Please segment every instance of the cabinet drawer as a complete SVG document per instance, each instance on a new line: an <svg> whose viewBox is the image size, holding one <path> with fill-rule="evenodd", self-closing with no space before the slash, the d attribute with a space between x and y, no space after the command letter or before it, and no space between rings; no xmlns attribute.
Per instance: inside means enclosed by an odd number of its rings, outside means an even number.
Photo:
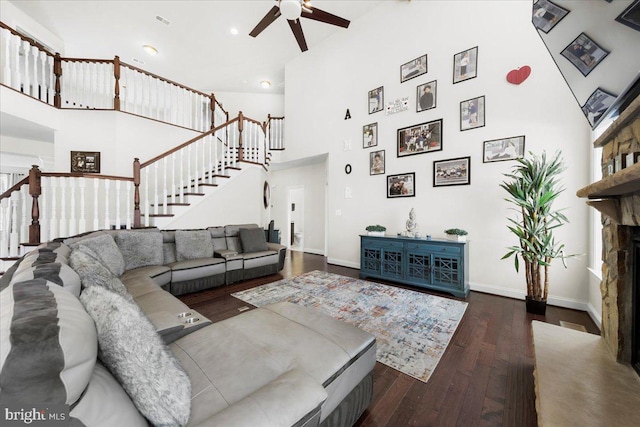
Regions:
<svg viewBox="0 0 640 427"><path fill-rule="evenodd" d="M418 251L436 253L445 253L453 255L457 255L461 253L461 246L448 246L436 245L424 244L408 243L407 246L407 250L412 251Z"/></svg>
<svg viewBox="0 0 640 427"><path fill-rule="evenodd" d="M403 242L390 241L377 239L367 239L367 241L362 243L366 245L365 247L370 248L393 249L403 250Z"/></svg>

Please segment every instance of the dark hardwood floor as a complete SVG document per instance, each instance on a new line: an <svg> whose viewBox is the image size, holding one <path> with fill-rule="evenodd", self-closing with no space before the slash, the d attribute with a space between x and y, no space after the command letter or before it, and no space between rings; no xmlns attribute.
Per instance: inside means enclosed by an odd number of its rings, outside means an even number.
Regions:
<svg viewBox="0 0 640 427"><path fill-rule="evenodd" d="M584 325L590 333L599 334L599 330L588 315L584 312L549 306L545 317L526 314L524 301L475 292L471 292L466 300L469 304L462 320L446 351L428 382L424 383L379 363L375 365L373 401L356 425L381 427L420 426L495 426L532 427L537 425L534 390L532 344L530 326L531 320L540 320L557 325L562 320ZM326 271L352 277L358 277L359 270L327 264L325 257L297 252L288 252L285 268L279 274L179 297L187 304L215 322L237 315L247 304L230 296L231 293L316 270ZM452 298L444 293L436 295Z"/></svg>

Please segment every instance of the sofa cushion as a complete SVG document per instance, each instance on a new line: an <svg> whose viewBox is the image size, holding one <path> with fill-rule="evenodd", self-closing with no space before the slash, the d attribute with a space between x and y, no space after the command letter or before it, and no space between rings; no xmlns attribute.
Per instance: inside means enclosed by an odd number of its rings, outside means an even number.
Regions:
<svg viewBox="0 0 640 427"><path fill-rule="evenodd" d="M43 249L51 251L68 258L71 252L71 248L65 244L61 242L44 242L36 248Z"/></svg>
<svg viewBox="0 0 640 427"><path fill-rule="evenodd" d="M264 251L260 252L247 253L243 254L244 262L244 268L247 269L266 266L267 265L278 264L279 257L277 252L273 251Z"/></svg>
<svg viewBox="0 0 640 427"><path fill-rule="evenodd" d="M57 285L42 279L36 279L12 284L0 293L0 384L2 384L2 402L10 401L72 404L77 401L90 381L96 360L97 352L97 343L96 332L93 322L76 297Z"/></svg>
<svg viewBox="0 0 640 427"><path fill-rule="evenodd" d="M19 267L14 273L11 279L11 283L16 283L41 278L62 287L77 297L80 293L80 279L78 275L70 266L65 263L46 263L30 266L29 263L22 262Z"/></svg>
<svg viewBox="0 0 640 427"><path fill-rule="evenodd" d="M140 290L135 290L134 288L138 289L140 282L148 283L143 287L155 290L168 284L171 282L171 269L167 266L148 266L146 267L142 267L125 272L121 279L127 289L134 297L141 294Z"/></svg>
<svg viewBox="0 0 640 427"><path fill-rule="evenodd" d="M69 246L74 250L80 243L90 248L96 253L103 264L117 277L121 276L125 270L125 261L115 241L111 235L102 232L94 237L87 238L76 241Z"/></svg>
<svg viewBox="0 0 640 427"><path fill-rule="evenodd" d="M98 335L99 357L127 392L140 412L154 425L186 425L190 414L191 383L178 362L156 333L152 324L143 314L137 305L128 301L117 294L100 287L89 287L83 291L80 298L90 316L94 319Z"/></svg>
<svg viewBox="0 0 640 427"><path fill-rule="evenodd" d="M167 243L163 243L163 264L167 264L178 261L177 260L176 247L175 242L165 242Z"/></svg>
<svg viewBox="0 0 640 427"><path fill-rule="evenodd" d="M148 422L140 413L122 387L106 368L99 362L97 362L87 389L77 403L71 410L69 415L82 423L81 425L95 427L111 427L115 426L148 427Z"/></svg>
<svg viewBox="0 0 640 427"><path fill-rule="evenodd" d="M172 269L172 281L173 283L202 278L225 273L225 263L224 259L218 258L200 258L172 263L167 265Z"/></svg>
<svg viewBox="0 0 640 427"><path fill-rule="evenodd" d="M123 283L105 266L101 262L97 254L87 246L79 243L70 255L70 265L80 277L83 289L92 286L101 286L118 294L133 302L132 296L127 291Z"/></svg>
<svg viewBox="0 0 640 427"><path fill-rule="evenodd" d="M226 250L227 246L225 236L225 227L210 227L206 229L210 232L215 252L221 250Z"/></svg>
<svg viewBox="0 0 640 427"><path fill-rule="evenodd" d="M263 228L240 228L239 231L239 235L243 250L244 253L248 253L266 251L268 250L266 239Z"/></svg>
<svg viewBox="0 0 640 427"><path fill-rule="evenodd" d="M210 234L208 230L178 230L175 232L176 250L177 260L180 261L204 258L213 258L213 246Z"/></svg>
<svg viewBox="0 0 640 427"><path fill-rule="evenodd" d="M163 255L162 234L158 231L119 231L115 237L115 241L125 261L125 270L129 270L145 266L162 265L164 259Z"/></svg>

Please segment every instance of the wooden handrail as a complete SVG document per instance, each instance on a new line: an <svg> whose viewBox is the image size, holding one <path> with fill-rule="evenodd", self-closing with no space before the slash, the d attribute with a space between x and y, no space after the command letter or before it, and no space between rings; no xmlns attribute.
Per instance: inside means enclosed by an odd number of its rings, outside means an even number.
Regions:
<svg viewBox="0 0 640 427"><path fill-rule="evenodd" d="M22 185L24 185L28 183L29 179L29 177L27 176L5 191L4 193L0 194L0 200L10 197L11 195L14 191L18 191Z"/></svg>
<svg viewBox="0 0 640 427"><path fill-rule="evenodd" d="M209 131L191 139L182 144L155 157L141 164L141 169L148 166L163 158L168 156L197 141L209 135L213 134L217 131L235 122L240 118L237 117L223 124L214 128Z"/></svg>
<svg viewBox="0 0 640 427"><path fill-rule="evenodd" d="M160 76L129 64L124 62L120 61L120 65L131 69L137 71L146 75L163 81L189 91L203 96L209 98L210 95L181 84L166 78Z"/></svg>
<svg viewBox="0 0 640 427"><path fill-rule="evenodd" d="M54 54L50 51L43 45L32 39L21 34L1 21L0 22L0 27L9 30L13 35L17 36L23 40L29 42L33 46L37 47L41 51L50 56L54 56Z"/></svg>
<svg viewBox="0 0 640 427"><path fill-rule="evenodd" d="M77 62L98 63L112 63L115 61L112 59L97 59L83 58L79 58L61 57L62 61L71 62Z"/></svg>

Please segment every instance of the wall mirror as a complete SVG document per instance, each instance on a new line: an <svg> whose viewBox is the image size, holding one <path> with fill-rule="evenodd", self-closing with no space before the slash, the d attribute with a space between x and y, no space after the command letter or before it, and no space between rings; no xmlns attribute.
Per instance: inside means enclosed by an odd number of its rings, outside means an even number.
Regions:
<svg viewBox="0 0 640 427"><path fill-rule="evenodd" d="M538 32L590 124L592 129L609 117L614 117L628 105L640 92L639 84L640 78L640 0L533 0L532 23Z"/></svg>

